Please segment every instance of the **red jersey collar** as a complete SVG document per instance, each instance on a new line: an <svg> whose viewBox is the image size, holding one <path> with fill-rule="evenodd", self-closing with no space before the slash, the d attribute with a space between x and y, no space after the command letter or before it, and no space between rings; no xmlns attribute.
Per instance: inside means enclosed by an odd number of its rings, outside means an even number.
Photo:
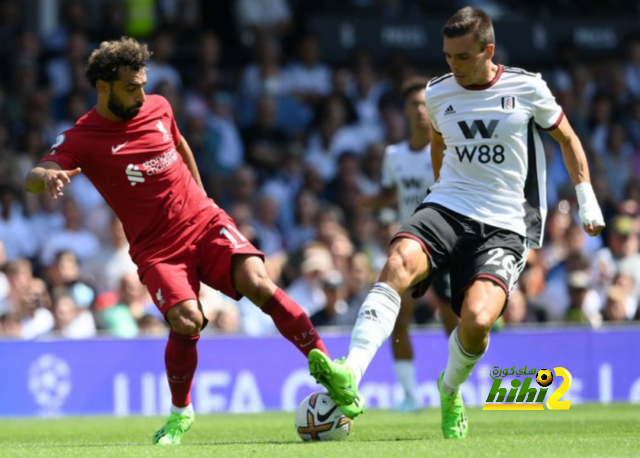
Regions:
<svg viewBox="0 0 640 458"><path fill-rule="evenodd" d="M484 90L489 88L496 84L500 78L503 72L503 65L499 64L498 65L498 69L493 79L489 82L485 84L481 85L477 85L461 86L465 89L470 90Z"/></svg>

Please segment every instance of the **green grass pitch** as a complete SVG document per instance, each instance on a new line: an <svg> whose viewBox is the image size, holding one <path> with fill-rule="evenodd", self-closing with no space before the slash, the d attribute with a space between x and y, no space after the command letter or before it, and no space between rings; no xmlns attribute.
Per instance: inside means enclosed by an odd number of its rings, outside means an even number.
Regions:
<svg viewBox="0 0 640 458"><path fill-rule="evenodd" d="M215 458L244 456L277 458L284 457L364 457L368 458L448 457L480 458L487 457L623 457L640 456L640 406L615 404L606 406L594 405L575 405L568 411L516 412L491 412L474 409L469 410L470 436L465 440L443 440L439 428L439 410L430 409L418 414L396 414L385 411L370 411L356 420L352 435L345 442L302 443L295 432L292 413L269 413L250 415L199 415L181 447L168 449L151 445L152 435L165 418L154 417L105 418L101 417L67 418L39 420L15 419L0 421L0 454L1 458L90 457L164 457Z"/></svg>

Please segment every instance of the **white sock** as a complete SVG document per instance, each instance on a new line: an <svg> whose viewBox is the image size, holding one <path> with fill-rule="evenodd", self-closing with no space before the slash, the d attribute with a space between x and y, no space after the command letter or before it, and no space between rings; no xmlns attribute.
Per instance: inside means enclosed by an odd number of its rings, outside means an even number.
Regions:
<svg viewBox="0 0 640 458"><path fill-rule="evenodd" d="M417 391L416 368L413 360L396 360L394 363L394 369L397 377L405 393L405 399L409 399L416 402L418 401Z"/></svg>
<svg viewBox="0 0 640 458"><path fill-rule="evenodd" d="M358 318L352 332L349 354L346 361L353 371L358 384L380 346L392 333L401 305L401 299L397 292L385 283L377 282L367 296L359 312Z"/></svg>
<svg viewBox="0 0 640 458"><path fill-rule="evenodd" d="M193 417L194 413L193 405L190 402L190 404L184 407L180 408L173 405L172 405L170 409L172 413L181 414L179 415L187 414Z"/></svg>
<svg viewBox="0 0 640 458"><path fill-rule="evenodd" d="M476 355L469 355L462 347L458 338L458 327L456 327L449 337L448 345L449 349L448 361L443 378L443 390L450 396L459 391L460 386L467 380L476 364L486 352L489 346L482 352Z"/></svg>

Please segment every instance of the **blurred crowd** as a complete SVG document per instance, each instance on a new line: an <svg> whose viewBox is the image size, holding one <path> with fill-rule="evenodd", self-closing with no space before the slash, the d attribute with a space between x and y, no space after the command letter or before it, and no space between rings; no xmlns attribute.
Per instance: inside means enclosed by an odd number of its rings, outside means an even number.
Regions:
<svg viewBox="0 0 640 458"><path fill-rule="evenodd" d="M330 64L323 59L322 43L304 27L304 5L294 0L229 0L228 16L216 20L233 24L239 41L230 57L216 29L203 27L200 20L208 2L170 0L158 2L154 32L145 38L154 54L148 66L148 93L161 94L170 101L182 134L193 149L207 192L233 217L242 233L266 254L269 274L305 309L317 326L350 326L386 258L388 243L399 226L395 209L372 210L361 204L363 197L379 192L382 161L386 146L404 140L408 132L399 89L406 77L444 73L445 67L420 68L399 54L377 63L365 50L355 51L349 62ZM166 334L166 325L137 276L121 225L84 175L74 178L62 200L23 192L23 176L42 158L59 135L95 104L95 93L83 76L87 55L101 40L117 38L126 32L127 11L121 1L104 2L99 24L89 20L86 1L64 2L60 25L45 37L29 31L18 1L1 0L0 7L0 59L8 64L0 74L0 336L30 339L55 335L77 338L105 335L128 337ZM569 45L560 46L553 65L533 70L542 72L582 141L590 162L593 184L608 225L600 237L588 238L579 222L575 194L557 144L549 136L544 138L548 170L549 213L544 249L532 251L503 319L506 325L539 322L567 322L598 326L605 322L640 321L640 39L631 36L616 55L588 61L581 60L579 50ZM203 285L200 299L210 323L206 332L264 335L277 332L268 316L246 300L236 302ZM340 2L314 0L307 8L379 8L402 13L424 7L423 2L363 0ZM438 323L439 314L429 292L418 304L415 323ZM511 2L485 2L502 9L514 8ZM441 2L444 13L458 4ZM506 64L518 66L517 56L512 56ZM569 1L539 3L568 5Z"/></svg>

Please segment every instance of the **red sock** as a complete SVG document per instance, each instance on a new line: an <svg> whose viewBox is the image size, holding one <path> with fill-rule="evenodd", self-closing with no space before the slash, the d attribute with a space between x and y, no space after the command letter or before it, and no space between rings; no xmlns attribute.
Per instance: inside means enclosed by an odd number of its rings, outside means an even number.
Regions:
<svg viewBox="0 0 640 458"><path fill-rule="evenodd" d="M320 337L316 331L308 316L300 306L294 301L281 289L277 289L274 294L263 307L262 311L270 316L274 322L281 335L291 342L306 356L307 356L312 349L318 349L328 355L328 353Z"/></svg>
<svg viewBox="0 0 640 458"><path fill-rule="evenodd" d="M186 336L170 330L168 341L165 352L165 361L168 380L172 397L172 404L176 407L180 408L188 406L191 402L191 387L197 364L197 349L196 345L201 335Z"/></svg>

